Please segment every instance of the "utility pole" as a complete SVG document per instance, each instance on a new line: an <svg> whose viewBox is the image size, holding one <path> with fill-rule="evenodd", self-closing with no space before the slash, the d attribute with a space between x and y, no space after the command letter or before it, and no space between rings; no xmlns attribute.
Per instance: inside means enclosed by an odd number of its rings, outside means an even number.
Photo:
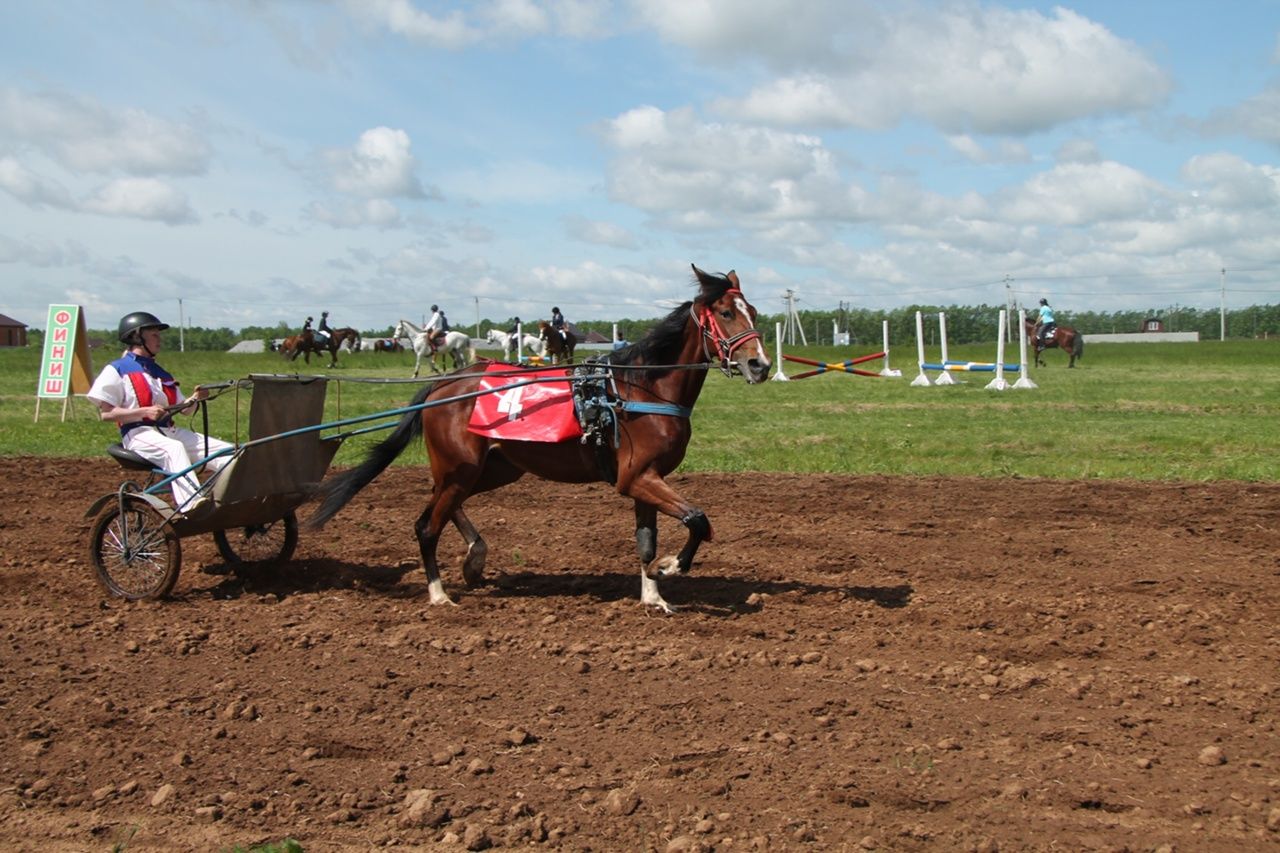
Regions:
<svg viewBox="0 0 1280 853"><path fill-rule="evenodd" d="M179 352L185 352L184 326L183 303L182 298L178 298L179 310L179 322L178 324L179 330L180 341Z"/></svg>
<svg viewBox="0 0 1280 853"><path fill-rule="evenodd" d="M1226 272L1225 267L1220 270L1221 277L1220 306L1220 340L1225 341L1226 325L1225 300L1225 274Z"/></svg>
<svg viewBox="0 0 1280 853"><path fill-rule="evenodd" d="M476 320L475 331L475 337L480 338L480 324L479 301L478 296L474 296Z"/></svg>
<svg viewBox="0 0 1280 853"><path fill-rule="evenodd" d="M793 289L787 289L784 296L787 306L783 333L784 337L790 345L794 345L796 332L798 331L803 345L807 346L807 341L795 307L796 297Z"/></svg>

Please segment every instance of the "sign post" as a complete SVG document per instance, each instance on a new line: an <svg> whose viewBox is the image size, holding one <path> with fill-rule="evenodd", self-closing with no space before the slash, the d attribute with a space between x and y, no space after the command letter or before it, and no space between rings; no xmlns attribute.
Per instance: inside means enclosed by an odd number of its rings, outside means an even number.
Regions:
<svg viewBox="0 0 1280 853"><path fill-rule="evenodd" d="M34 420L39 421L41 400L47 398L63 400L61 420L65 421L70 395L87 393L92 383L86 328L82 308L76 305L56 305L50 304L46 325Z"/></svg>

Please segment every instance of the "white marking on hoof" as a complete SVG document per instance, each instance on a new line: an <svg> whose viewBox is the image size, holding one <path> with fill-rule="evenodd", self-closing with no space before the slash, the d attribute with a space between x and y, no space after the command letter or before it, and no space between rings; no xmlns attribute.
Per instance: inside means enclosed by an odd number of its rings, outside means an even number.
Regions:
<svg viewBox="0 0 1280 853"><path fill-rule="evenodd" d="M653 565L657 573L666 576L683 573L679 564L678 556L668 556L659 559Z"/></svg>
<svg viewBox="0 0 1280 853"><path fill-rule="evenodd" d="M641 594L640 598L642 605L654 607L667 614L674 614L676 610L662 598L659 592L656 580L648 576L642 568L641 575Z"/></svg>
<svg viewBox="0 0 1280 853"><path fill-rule="evenodd" d="M444 604L456 606L455 602L453 602L445 592L441 580L430 581L428 586L429 594L429 603L432 605L440 605Z"/></svg>

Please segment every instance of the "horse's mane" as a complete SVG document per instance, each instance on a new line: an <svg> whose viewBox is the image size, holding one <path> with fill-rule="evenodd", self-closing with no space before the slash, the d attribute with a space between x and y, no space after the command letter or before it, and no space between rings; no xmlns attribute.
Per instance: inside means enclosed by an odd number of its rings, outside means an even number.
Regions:
<svg viewBox="0 0 1280 853"><path fill-rule="evenodd" d="M608 360L614 364L671 364L683 346L686 322L694 304L704 304L715 302L734 286L726 275L717 274L707 276L699 282L699 294L694 300L688 301L673 310L640 340L610 353ZM654 377L660 374L650 373Z"/></svg>

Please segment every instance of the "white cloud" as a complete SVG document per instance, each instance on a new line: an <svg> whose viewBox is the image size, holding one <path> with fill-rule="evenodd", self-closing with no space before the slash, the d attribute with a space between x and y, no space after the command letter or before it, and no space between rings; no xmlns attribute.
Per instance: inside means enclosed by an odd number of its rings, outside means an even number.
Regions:
<svg viewBox="0 0 1280 853"><path fill-rule="evenodd" d="M327 151L324 158L331 170L331 177L334 188L343 193L372 199L397 197L424 198L426 194L415 173L416 162L411 152L411 142L408 134L402 130L381 126L364 131L353 148Z"/></svg>
<svg viewBox="0 0 1280 853"><path fill-rule="evenodd" d="M1241 133L1252 138L1275 145L1280 145L1280 85L1275 85L1231 108L1218 111L1202 125L1207 131L1217 133Z"/></svg>
<svg viewBox="0 0 1280 853"><path fill-rule="evenodd" d="M532 160L513 160L485 164L484 169L468 169L454 171L440 179L449 194L486 204L540 204L578 200L589 194L598 179L584 172L562 169Z"/></svg>
<svg viewBox="0 0 1280 853"><path fill-rule="evenodd" d="M1055 154L1057 161L1063 163L1098 163L1103 159L1096 144L1091 140L1077 138L1065 141L1060 145Z"/></svg>
<svg viewBox="0 0 1280 853"><path fill-rule="evenodd" d="M779 132L766 128L700 122L691 110L662 111L653 107L640 107L617 117L605 126L604 137L618 155L610 168L610 193L615 198L688 227L723 226L741 222L793 218L801 215L846 217L853 215L853 198L838 178L833 158L817 137Z"/></svg>
<svg viewBox="0 0 1280 853"><path fill-rule="evenodd" d="M673 289L672 281L624 267L605 266L595 262L585 262L575 267L545 266L535 267L529 271L527 282L530 290L543 295L542 299L549 305L556 302L569 303L563 296L595 294L603 301L651 307L657 299L670 298Z"/></svg>
<svg viewBox="0 0 1280 853"><path fill-rule="evenodd" d="M346 202L333 206L319 202L313 202L304 208L303 215L312 220L336 228L358 228L369 227L385 230L403 227L404 223L401 213L397 207L388 200L375 198L359 202Z"/></svg>
<svg viewBox="0 0 1280 853"><path fill-rule="evenodd" d="M1214 153L1195 156L1186 163L1180 173L1184 180L1199 188L1198 197L1202 203L1233 211L1249 209L1262 209L1275 210L1280 208L1280 170L1270 165L1253 165L1236 155L1228 153Z"/></svg>
<svg viewBox="0 0 1280 853"><path fill-rule="evenodd" d="M110 182L100 187L81 203L81 209L107 216L135 218L158 221L173 225L193 223L198 219L190 207L185 194L165 183L153 178L122 178Z"/></svg>
<svg viewBox="0 0 1280 853"><path fill-rule="evenodd" d="M565 223L566 233L573 239L592 244L609 246L621 249L636 249L639 245L635 235L629 230L614 223L592 220L579 216L566 217Z"/></svg>
<svg viewBox="0 0 1280 853"><path fill-rule="evenodd" d="M482 33L466 22L464 15L456 10L439 17L419 10L408 0L344 0L343 5L351 16L410 40L430 46L453 50L464 48L480 40Z"/></svg>
<svg viewBox="0 0 1280 853"><path fill-rule="evenodd" d="M1035 10L1014 10L957 3L899 7L884 12L868 4L834 15L835 3L826 12L796 11L797 4L772 0L743 15L736 0L649 0L640 4L647 20L667 39L699 49L710 57L736 63L759 57L779 75L743 96L718 99L715 107L731 117L768 123L884 129L911 117L921 117L947 133L1029 134L1085 117L1146 109L1160 103L1172 91L1169 76L1130 42L1071 10L1059 7L1049 17Z"/></svg>
<svg viewBox="0 0 1280 853"><path fill-rule="evenodd" d="M13 87L0 87L0 133L36 148L66 168L75 172L106 173L116 171L138 176L203 174L207 170L211 154L209 145L192 126L163 119L139 109L112 110L90 99L60 92L29 93Z"/></svg>
<svg viewBox="0 0 1280 853"><path fill-rule="evenodd" d="M12 157L0 157L0 188L28 206L39 208L45 206L62 209L73 209L75 204L68 191L58 183L35 174Z"/></svg>
<svg viewBox="0 0 1280 853"><path fill-rule="evenodd" d="M55 268L84 265L90 258L84 246L69 239L60 245L44 242L37 242L29 239L21 240L0 234L0 263L20 263L40 268Z"/></svg>
<svg viewBox="0 0 1280 853"><path fill-rule="evenodd" d="M1100 221L1162 216L1158 209L1160 204L1167 200L1168 193L1160 184L1133 168L1107 160L1097 164L1062 163L1045 172L1036 175L1012 192L998 194L995 203L1003 219L1014 222L1077 226Z"/></svg>
<svg viewBox="0 0 1280 853"><path fill-rule="evenodd" d="M547 11L532 0L493 0L483 12L496 31L521 36L537 35L547 31L550 25L550 17Z"/></svg>
<svg viewBox="0 0 1280 853"><path fill-rule="evenodd" d="M966 133L947 137L947 142L950 147L970 162L979 164L1002 163L1023 163L1031 161L1030 153L1026 145L1012 140L1000 140L990 147L985 147Z"/></svg>

